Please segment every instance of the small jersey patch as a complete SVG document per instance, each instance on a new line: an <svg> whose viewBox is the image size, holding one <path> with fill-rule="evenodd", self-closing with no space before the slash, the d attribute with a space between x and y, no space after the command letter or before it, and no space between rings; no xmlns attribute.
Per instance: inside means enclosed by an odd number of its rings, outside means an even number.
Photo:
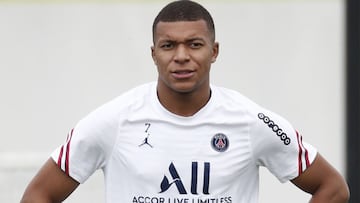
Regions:
<svg viewBox="0 0 360 203"><path fill-rule="evenodd" d="M211 145L215 151L221 152L225 152L228 149L229 145L229 141L226 135L222 133L218 133L214 135L211 141Z"/></svg>
<svg viewBox="0 0 360 203"><path fill-rule="evenodd" d="M280 138L283 142L285 145L289 145L291 142L291 140L284 131L267 116L262 113L259 113L258 116L258 118L264 122L275 134L276 132L276 135L280 137Z"/></svg>

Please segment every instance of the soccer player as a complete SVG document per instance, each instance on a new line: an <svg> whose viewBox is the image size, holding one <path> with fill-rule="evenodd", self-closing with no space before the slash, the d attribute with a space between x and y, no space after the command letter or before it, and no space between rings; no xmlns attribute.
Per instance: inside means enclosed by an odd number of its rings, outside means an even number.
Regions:
<svg viewBox="0 0 360 203"><path fill-rule="evenodd" d="M210 66L216 61L219 51L219 45L215 40L215 30L213 20L209 12L198 3L183 0L170 3L159 12L153 23L153 36L152 57L158 72L158 80L132 89L98 108L81 120L69 133L65 143L55 150L49 159L29 184L23 195L22 203L60 202L67 198L80 184L85 182L96 170L101 169L105 175L106 203L143 203L147 202L156 203L184 202L193 203L205 202L224 203L258 203L259 167L264 166L282 182L290 181L305 192L312 194L311 203L346 203L349 197L348 187L342 176L321 156L313 146L303 141L302 136L287 120L273 112L263 108L237 92L210 84Z"/></svg>

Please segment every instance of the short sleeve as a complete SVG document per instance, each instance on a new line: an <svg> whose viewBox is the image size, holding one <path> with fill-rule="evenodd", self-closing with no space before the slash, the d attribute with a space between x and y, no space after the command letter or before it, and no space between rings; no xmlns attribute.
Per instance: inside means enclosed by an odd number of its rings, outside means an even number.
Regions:
<svg viewBox="0 0 360 203"><path fill-rule="evenodd" d="M80 183L84 182L98 169L104 167L111 152L116 138L117 126L117 121L116 116L109 106L112 106L108 104L99 108L78 122L78 123L67 135L65 143L57 148L52 154L51 156L60 168L68 175Z"/></svg>
<svg viewBox="0 0 360 203"><path fill-rule="evenodd" d="M255 161L259 166L264 166L282 182L294 179L308 168L316 157L317 151L313 146L305 142L299 132L286 120L282 117L268 110L262 109L254 115L255 119L254 125L252 126L250 135L252 141L253 153Z"/></svg>

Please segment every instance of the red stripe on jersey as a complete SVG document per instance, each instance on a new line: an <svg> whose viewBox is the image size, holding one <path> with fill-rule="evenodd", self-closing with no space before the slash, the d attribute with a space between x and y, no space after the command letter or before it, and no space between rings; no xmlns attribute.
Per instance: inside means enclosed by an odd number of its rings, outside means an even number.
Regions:
<svg viewBox="0 0 360 203"><path fill-rule="evenodd" d="M299 176L302 172L302 157L301 159L302 155L302 148L300 142L302 141L300 141L298 132L296 130L296 133L298 144L299 151L298 156L298 174Z"/></svg>
<svg viewBox="0 0 360 203"><path fill-rule="evenodd" d="M66 151L65 164L65 172L68 176L69 174L69 158L70 146L73 133L73 130L75 129L72 129L68 138L68 142L66 147Z"/></svg>
<svg viewBox="0 0 360 203"><path fill-rule="evenodd" d="M306 167L307 169L310 165L310 162L308 154L308 150L304 147L302 140L302 135L301 138L301 144L305 151L305 157Z"/></svg>
<svg viewBox="0 0 360 203"><path fill-rule="evenodd" d="M298 160L299 168L299 175L306 169L310 166L310 163L308 151L303 144L302 136L296 131L297 138L299 150ZM303 165L303 160L305 164L305 166L303 166ZM304 153L304 157L303 155Z"/></svg>
<svg viewBox="0 0 360 203"><path fill-rule="evenodd" d="M60 150L59 156L58 159L57 164L61 169L61 162L63 154L64 146L65 145L63 145Z"/></svg>
<svg viewBox="0 0 360 203"><path fill-rule="evenodd" d="M59 156L58 159L57 164L61 169L62 167L62 161L64 152L64 148L66 144L67 146L67 144L69 140L69 134L68 132L66 139L64 146L63 144L60 150Z"/></svg>

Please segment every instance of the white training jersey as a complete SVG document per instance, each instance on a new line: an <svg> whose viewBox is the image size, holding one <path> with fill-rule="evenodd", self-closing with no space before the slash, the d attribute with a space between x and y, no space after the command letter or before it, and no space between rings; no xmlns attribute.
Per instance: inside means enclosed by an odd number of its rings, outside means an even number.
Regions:
<svg viewBox="0 0 360 203"><path fill-rule="evenodd" d="M129 91L100 107L81 120L68 135L66 143L53 152L52 157L61 169L74 179L81 183L85 182L97 169L102 169L105 177L106 195L106 202L111 203L247 203L258 203L259 173L259 167L264 166L282 182L290 180L298 176L309 167L316 155L316 149L303 141L301 135L282 117L259 106L235 91L211 85L212 95L208 103L199 111L195 115L187 117L178 116L166 110L160 103L157 97L156 88L157 82L152 82L141 86Z"/></svg>

